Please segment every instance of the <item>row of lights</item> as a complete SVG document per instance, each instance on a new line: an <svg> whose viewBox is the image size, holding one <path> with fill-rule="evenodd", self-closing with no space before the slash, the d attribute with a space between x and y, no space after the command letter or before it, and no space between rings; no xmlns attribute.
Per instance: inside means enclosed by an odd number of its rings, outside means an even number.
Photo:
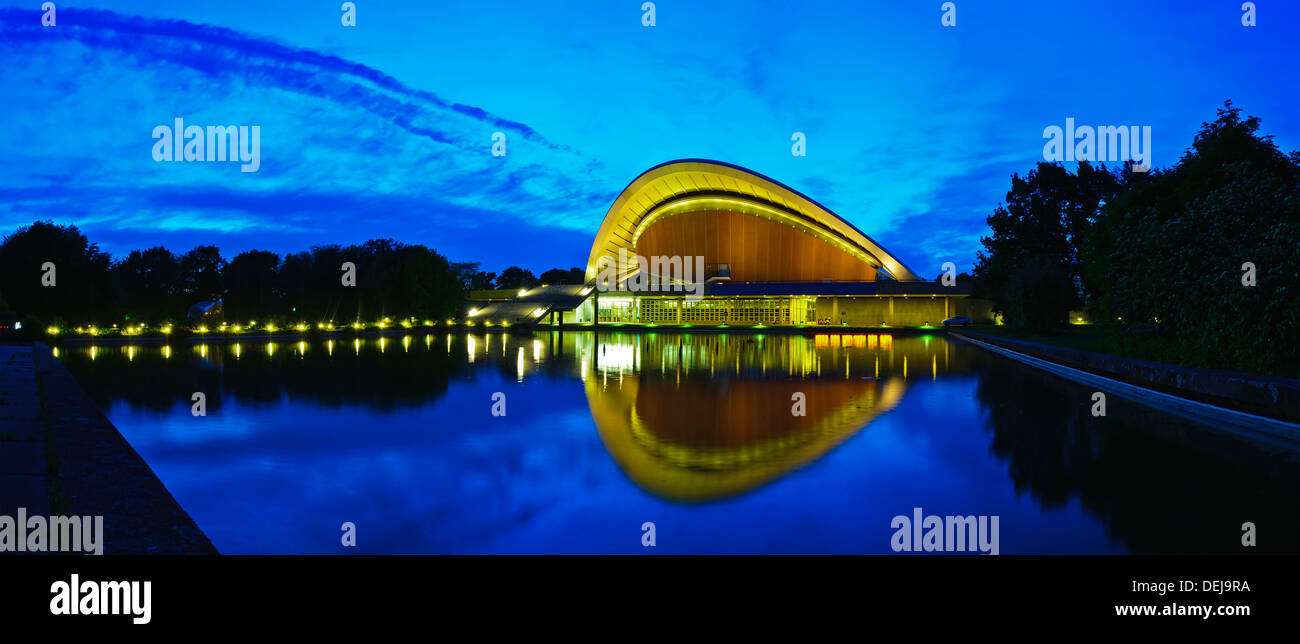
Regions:
<svg viewBox="0 0 1300 644"><path fill-rule="evenodd" d="M238 333L256 330L256 321L250 321L247 326L237 324L233 325L223 323L211 330L207 325L200 325L192 330L197 333L202 334L213 332L233 332ZM75 327L75 332L79 334L97 335L104 330L92 325ZM146 327L142 324L135 326L128 326L120 330L122 335L137 335L145 332ZM332 331L338 327L332 322L317 323L316 328L321 330ZM374 325L382 330L392 325L392 318L385 318ZM415 326L416 319L412 317L401 321L400 326L409 329ZM291 327L303 333L312 327L304 321ZM48 326L47 335L58 335L64 331L56 326ZM269 324L262 328L269 333L284 330L273 324ZM366 324L358 321L349 326L355 329L360 330L367 328ZM160 333L170 334L173 328L171 324L159 328ZM424 320L423 326L435 326L434 320ZM539 317L543 313L543 309L539 308L533 314ZM445 324L450 325L456 324L455 320L448 319ZM112 325L112 329L118 329L117 325Z"/></svg>

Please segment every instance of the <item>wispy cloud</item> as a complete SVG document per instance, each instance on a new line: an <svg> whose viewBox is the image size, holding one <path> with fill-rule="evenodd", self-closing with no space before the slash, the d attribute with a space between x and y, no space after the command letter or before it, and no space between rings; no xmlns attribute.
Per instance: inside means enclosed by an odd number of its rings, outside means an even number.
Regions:
<svg viewBox="0 0 1300 644"><path fill-rule="evenodd" d="M600 181L601 163L548 139L527 125L405 85L380 71L339 58L259 39L219 27L69 8L60 10L58 28L42 28L28 11L0 10L1 50L10 63L0 82L0 93L12 98L12 122L0 134L0 148L10 151L0 181L0 226L13 227L39 217L69 218L86 227L221 233L253 229L386 234L405 229L453 227L483 223L456 218L438 219L441 213L476 209L516 219L521 225L593 230L612 196ZM152 160L152 128L178 117L197 125L260 125L262 170L242 174L234 164L159 163ZM490 155L493 132L507 135L507 156Z"/></svg>

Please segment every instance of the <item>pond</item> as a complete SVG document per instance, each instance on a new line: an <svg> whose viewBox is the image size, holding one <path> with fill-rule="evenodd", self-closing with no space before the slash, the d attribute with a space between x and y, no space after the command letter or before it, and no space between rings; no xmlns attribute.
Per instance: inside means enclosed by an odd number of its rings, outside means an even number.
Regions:
<svg viewBox="0 0 1300 644"><path fill-rule="evenodd" d="M57 355L222 553L891 553L899 540L897 517L996 517L999 553L1295 553L1300 546L1300 474L1295 454L1110 397L1105 417L1092 416L1092 390L937 334L782 335L611 332L423 333L382 338L159 346L63 346ZM1241 547L1242 523L1257 525L1258 547ZM205 393L205 415L192 415L194 392ZM344 524L351 524L356 546L343 546Z"/></svg>

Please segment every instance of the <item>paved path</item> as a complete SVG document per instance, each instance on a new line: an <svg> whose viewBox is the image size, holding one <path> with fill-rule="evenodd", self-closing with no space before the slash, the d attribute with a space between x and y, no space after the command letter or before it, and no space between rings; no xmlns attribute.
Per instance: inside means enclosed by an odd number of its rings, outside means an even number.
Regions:
<svg viewBox="0 0 1300 644"><path fill-rule="evenodd" d="M40 414L40 408L32 347L23 345L15 346L0 346L0 515L16 516L17 508L24 507L29 515L49 515L51 508L46 472L46 436Z"/></svg>
<svg viewBox="0 0 1300 644"><path fill-rule="evenodd" d="M214 547L145 463L42 342L31 346L0 346L0 452L0 515L14 516L18 507L25 507L29 516L40 514L104 516L103 546L105 554L196 554L217 553Z"/></svg>

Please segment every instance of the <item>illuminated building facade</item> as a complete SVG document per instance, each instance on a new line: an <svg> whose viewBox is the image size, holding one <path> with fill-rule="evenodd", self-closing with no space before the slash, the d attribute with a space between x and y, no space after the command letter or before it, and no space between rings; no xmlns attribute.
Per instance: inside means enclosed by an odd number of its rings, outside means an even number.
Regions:
<svg viewBox="0 0 1300 644"><path fill-rule="evenodd" d="M680 160L655 166L635 179L614 201L596 235L587 261L585 286L542 287L509 300L474 309L471 319L497 319L499 323L672 325L689 326L835 326L878 327L939 325L944 319L960 315L986 319L987 311L969 299L969 285L948 286L923 280L880 245L823 206L783 184L734 165L704 160Z"/></svg>

